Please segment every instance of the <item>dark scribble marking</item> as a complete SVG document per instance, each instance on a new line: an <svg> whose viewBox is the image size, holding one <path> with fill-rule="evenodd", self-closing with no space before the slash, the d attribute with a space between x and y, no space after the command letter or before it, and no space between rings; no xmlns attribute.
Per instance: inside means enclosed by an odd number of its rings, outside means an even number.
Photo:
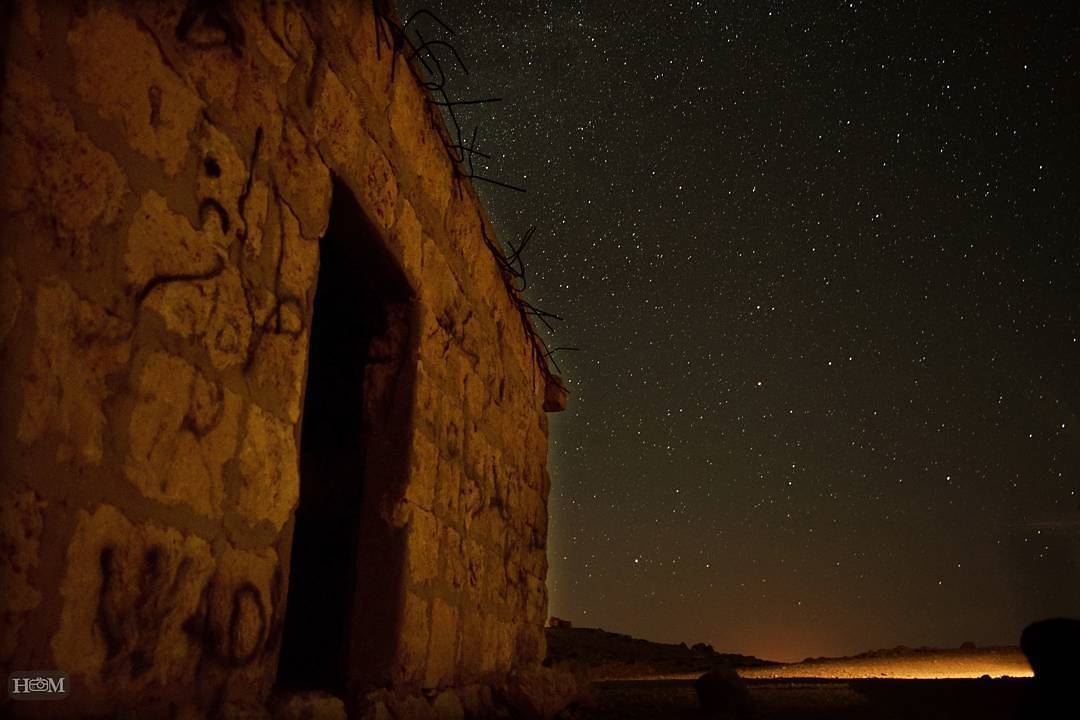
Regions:
<svg viewBox="0 0 1080 720"><path fill-rule="evenodd" d="M312 108L324 74L326 61L325 52L322 42L317 38L313 38L315 49L312 65L311 74L308 81L305 93L305 101L308 108Z"/></svg>
<svg viewBox="0 0 1080 720"><path fill-rule="evenodd" d="M259 654L264 642L267 629L267 618L265 605L260 591L252 582L246 581L234 590L232 611L230 617L228 631L228 643L224 657L231 666L242 666L250 664ZM241 646L243 642L241 625L244 605L249 602L254 607L258 615L258 624L254 644L244 652Z"/></svg>
<svg viewBox="0 0 1080 720"><path fill-rule="evenodd" d="M150 108L149 124L155 128L159 127L161 119L160 112L161 114L162 94L160 88L152 84L148 90L148 101Z"/></svg>
<svg viewBox="0 0 1080 720"><path fill-rule="evenodd" d="M176 36L178 40L199 48L229 47L237 57L242 56L245 43L245 31L236 17L232 2L220 0L189 0L178 22L176 29ZM223 36L221 41L199 41L191 38L192 30L201 22L204 26L220 30Z"/></svg>
<svg viewBox="0 0 1080 720"><path fill-rule="evenodd" d="M286 295L279 300L275 314L275 333L288 335L295 338L300 336L303 332L305 324L304 313L304 303L300 298L290 295ZM283 327L281 316L281 310L287 306L293 307L300 324L298 329L287 329Z"/></svg>
<svg viewBox="0 0 1080 720"><path fill-rule="evenodd" d="M204 160L204 171L207 176L213 178L218 178L221 174L221 169L219 164L215 158L208 155Z"/></svg>
<svg viewBox="0 0 1080 720"><path fill-rule="evenodd" d="M106 658L110 660L119 655L123 648L123 641L120 626L121 619L117 615L116 610L111 598L115 591L116 577L118 572L115 546L106 546L100 551L99 560L102 583L99 595L96 619L106 645Z"/></svg>
<svg viewBox="0 0 1080 720"><path fill-rule="evenodd" d="M243 227L240 236L241 242L245 241L248 235L248 231L246 213L246 203L252 188L255 169L261 147L263 135L263 129L260 125L256 130L252 153L249 160L247 177L243 188L237 202L238 210Z"/></svg>
<svg viewBox="0 0 1080 720"><path fill-rule="evenodd" d="M219 217L220 222L223 234L228 234L230 226L230 218L229 214L224 207L218 200L211 198L204 198L200 203L198 211L198 215L200 224L200 230L205 228L207 216L212 209Z"/></svg>
<svg viewBox="0 0 1080 720"><path fill-rule="evenodd" d="M136 305L141 304L150 293L160 286L173 282L196 281L210 280L222 273L225 268L225 259L220 255L216 257L214 267L207 271L199 273L184 273L159 275L152 278L139 292L136 297Z"/></svg>

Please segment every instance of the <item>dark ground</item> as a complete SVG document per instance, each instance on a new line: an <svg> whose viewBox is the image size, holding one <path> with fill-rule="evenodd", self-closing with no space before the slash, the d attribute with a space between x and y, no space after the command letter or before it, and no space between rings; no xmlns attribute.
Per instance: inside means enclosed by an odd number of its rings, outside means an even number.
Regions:
<svg viewBox="0 0 1080 720"><path fill-rule="evenodd" d="M701 674L719 665L737 668L769 668L779 665L753 656L730 653L719 653L709 646L701 644L690 647L684 644L657 643L597 628L551 627L546 629L548 661L553 664L563 662L582 663L589 668L589 675L594 679L623 679L683 674Z"/></svg>
<svg viewBox="0 0 1080 720"><path fill-rule="evenodd" d="M873 680L752 680L747 683L753 700L760 713L759 720L863 720L924 719L1013 720L1029 679L962 680ZM691 720L711 717L699 709L691 680L618 680L593 683L593 707L574 711L573 720Z"/></svg>

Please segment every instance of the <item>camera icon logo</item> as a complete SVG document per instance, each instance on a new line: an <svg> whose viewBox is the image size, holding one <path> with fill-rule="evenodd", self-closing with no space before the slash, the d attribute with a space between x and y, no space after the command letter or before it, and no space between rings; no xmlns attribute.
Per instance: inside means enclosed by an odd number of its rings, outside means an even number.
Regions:
<svg viewBox="0 0 1080 720"><path fill-rule="evenodd" d="M62 699L68 695L70 688L70 680L67 673L60 671L42 670L40 671L18 671L10 674L8 680L8 696L14 700L53 700Z"/></svg>

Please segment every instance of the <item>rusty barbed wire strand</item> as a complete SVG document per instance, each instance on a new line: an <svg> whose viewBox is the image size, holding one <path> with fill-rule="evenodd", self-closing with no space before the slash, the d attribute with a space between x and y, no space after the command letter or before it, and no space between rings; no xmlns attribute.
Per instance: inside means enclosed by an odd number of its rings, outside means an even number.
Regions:
<svg viewBox="0 0 1080 720"><path fill-rule="evenodd" d="M440 136L456 177L490 184L517 192L527 192L524 188L476 172L474 158L491 159L491 155L479 150L479 123L475 126L467 141L455 108L488 104L503 101L499 97L452 99L448 91L449 78L446 67L436 51L440 49L448 53L452 61L468 76L469 70L457 48L450 41L440 38L427 39L414 24L420 18L427 18L450 36L456 35L454 29L433 12L425 8L415 10L401 25L377 6L374 15L376 41L376 57L381 59L382 43L386 43L393 57L403 55L406 66L418 84L435 97L426 98L429 104L442 109L449 126ZM496 261L508 293L519 313L526 336L533 350L537 365L549 379L552 375L549 364L558 372L563 372L554 357L555 352L581 350L575 347L563 346L550 347L536 329L530 318L535 318L552 333L556 333L551 321L564 322L561 316L541 309L526 300L522 294L528 285L524 252L535 235L536 227L532 226L524 233L518 243L505 248L488 234L486 222L481 215L480 226L482 239ZM395 77L397 63L391 62L391 83ZM410 30L417 40L410 37Z"/></svg>

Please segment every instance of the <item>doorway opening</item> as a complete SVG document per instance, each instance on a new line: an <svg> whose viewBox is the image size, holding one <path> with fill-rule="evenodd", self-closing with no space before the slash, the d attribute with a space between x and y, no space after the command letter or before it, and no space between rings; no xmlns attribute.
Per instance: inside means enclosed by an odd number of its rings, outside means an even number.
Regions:
<svg viewBox="0 0 1080 720"><path fill-rule="evenodd" d="M293 534L288 594L277 680L284 690L323 690L341 695L350 682L350 653L355 653L357 607L366 588L377 591L388 559L365 556L362 539L371 485L387 482L368 455L381 456L382 436L394 430L400 370L408 354L411 288L348 188L335 179L328 229L320 242L318 276L310 332L308 367L301 425L300 460L300 493Z"/></svg>

